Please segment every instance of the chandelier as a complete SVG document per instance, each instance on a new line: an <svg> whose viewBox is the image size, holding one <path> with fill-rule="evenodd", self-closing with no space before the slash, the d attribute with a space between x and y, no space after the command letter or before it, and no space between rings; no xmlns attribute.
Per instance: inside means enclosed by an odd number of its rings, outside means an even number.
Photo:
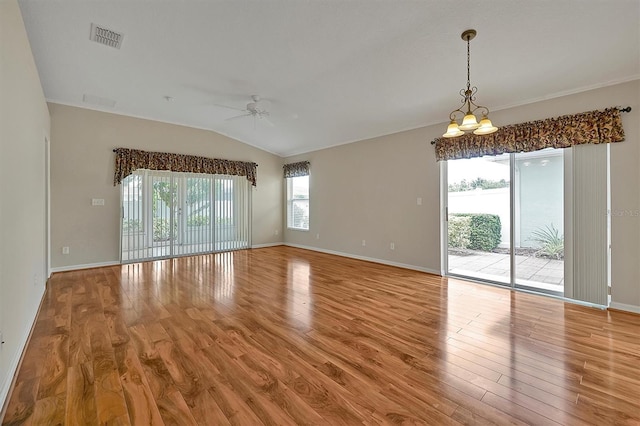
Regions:
<svg viewBox="0 0 640 426"><path fill-rule="evenodd" d="M443 137L452 138L464 135L465 131L469 131L473 130L473 133L477 135L485 135L493 133L498 130L488 118L489 112L489 108L475 104L477 87L471 87L470 80L470 41L476 36L477 32L473 28L465 31L461 34L461 38L467 42L467 81L466 90L461 88L460 93L463 99L461 107L450 112L450 123ZM477 111L483 113L480 122L478 122L476 115ZM462 122L460 126L456 120L456 116L463 116Z"/></svg>

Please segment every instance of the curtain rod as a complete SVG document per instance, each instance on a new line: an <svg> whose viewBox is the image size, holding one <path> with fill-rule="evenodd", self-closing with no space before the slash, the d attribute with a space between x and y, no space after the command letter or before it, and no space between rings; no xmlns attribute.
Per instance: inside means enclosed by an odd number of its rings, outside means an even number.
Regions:
<svg viewBox="0 0 640 426"><path fill-rule="evenodd" d="M627 113L631 112L632 108L631 106L626 106L628 107L620 107L616 108L621 112L623 113ZM434 145L436 142L436 140L432 140L431 143L431 145Z"/></svg>
<svg viewBox="0 0 640 426"><path fill-rule="evenodd" d="M626 106L628 107L618 107L618 109L620 112L627 113L631 112L632 108L631 106ZM434 140L430 142L433 145L437 142ZM116 149L113 149L113 152L116 152Z"/></svg>

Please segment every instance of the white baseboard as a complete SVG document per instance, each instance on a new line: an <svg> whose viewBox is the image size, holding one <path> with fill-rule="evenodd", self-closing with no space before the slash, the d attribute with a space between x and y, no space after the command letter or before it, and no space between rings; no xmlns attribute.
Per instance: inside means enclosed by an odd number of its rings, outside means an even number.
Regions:
<svg viewBox="0 0 640 426"><path fill-rule="evenodd" d="M40 301L34 314L31 323L27 325L20 343L10 364L0 391L0 421L4 418L6 408L8 403L7 398L21 363L22 359L27 343L30 341L31 335L40 311L46 290L46 286L44 286L40 297Z"/></svg>
<svg viewBox="0 0 640 426"><path fill-rule="evenodd" d="M94 268L118 265L122 264L118 261L110 261L108 262L102 262L89 264L75 265L66 266L60 267L55 267L51 268L51 273L77 270Z"/></svg>
<svg viewBox="0 0 640 426"><path fill-rule="evenodd" d="M625 304L616 302L612 302L609 304L609 308L634 313L640 314L640 306Z"/></svg>
<svg viewBox="0 0 640 426"><path fill-rule="evenodd" d="M274 243L256 244L251 246L252 249L261 248L271 247L285 245L285 243L283 242L276 242Z"/></svg>
<svg viewBox="0 0 640 426"><path fill-rule="evenodd" d="M386 260L357 255L348 253L314 247L288 243L283 244L287 246L315 251L334 255L377 263L412 270L423 272L440 276L440 272L432 269L428 268Z"/></svg>

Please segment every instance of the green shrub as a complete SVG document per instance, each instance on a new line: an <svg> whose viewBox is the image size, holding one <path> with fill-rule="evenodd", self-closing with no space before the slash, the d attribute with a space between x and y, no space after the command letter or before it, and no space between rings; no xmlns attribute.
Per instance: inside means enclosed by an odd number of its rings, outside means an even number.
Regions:
<svg viewBox="0 0 640 426"><path fill-rule="evenodd" d="M491 251L498 247L501 240L501 223L498 215L490 214L485 214L466 213L462 214L451 214L449 218L449 225L451 228L451 222L453 218L469 218L468 244L465 248L482 251ZM457 241L465 242L468 237L464 236L458 237L456 234Z"/></svg>
<svg viewBox="0 0 640 426"><path fill-rule="evenodd" d="M162 241L166 241L170 239L170 229L169 220L164 218L153 218L153 239L155 242ZM174 229L175 232L175 226Z"/></svg>
<svg viewBox="0 0 640 426"><path fill-rule="evenodd" d="M534 237L530 240L537 242L541 247L535 255L546 257L553 257L557 259L562 259L564 256L564 236L560 236L558 231L553 224L544 228L538 228L530 234Z"/></svg>
<svg viewBox="0 0 640 426"><path fill-rule="evenodd" d="M224 218L219 217L215 219L215 224L219 226L232 226L233 224L233 218L228 218L230 217Z"/></svg>
<svg viewBox="0 0 640 426"><path fill-rule="evenodd" d="M141 224L140 220L136 219L124 219L122 223L123 232L137 232L141 230Z"/></svg>
<svg viewBox="0 0 640 426"><path fill-rule="evenodd" d="M210 224L210 217L207 215L191 215L187 220L187 225L190 226L205 226Z"/></svg>
<svg viewBox="0 0 640 426"><path fill-rule="evenodd" d="M450 215L448 223L448 243L449 247L461 248L465 249L469 247L470 241L471 227L470 229L471 219L468 217L462 217L455 215Z"/></svg>

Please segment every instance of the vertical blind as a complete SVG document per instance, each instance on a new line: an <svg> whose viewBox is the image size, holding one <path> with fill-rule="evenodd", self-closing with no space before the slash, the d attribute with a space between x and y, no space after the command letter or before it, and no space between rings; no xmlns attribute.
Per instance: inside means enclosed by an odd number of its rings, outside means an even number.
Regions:
<svg viewBox="0 0 640 426"><path fill-rule="evenodd" d="M251 231L250 220L251 198L250 184L245 177L238 176L184 173L138 169L122 181L122 193L121 259L123 263L145 260L249 248Z"/></svg>
<svg viewBox="0 0 640 426"><path fill-rule="evenodd" d="M584 145L572 147L573 165L572 175L573 197L573 241L568 242L572 245L573 282L572 294L574 299L600 305L608 305L608 215L608 145Z"/></svg>

